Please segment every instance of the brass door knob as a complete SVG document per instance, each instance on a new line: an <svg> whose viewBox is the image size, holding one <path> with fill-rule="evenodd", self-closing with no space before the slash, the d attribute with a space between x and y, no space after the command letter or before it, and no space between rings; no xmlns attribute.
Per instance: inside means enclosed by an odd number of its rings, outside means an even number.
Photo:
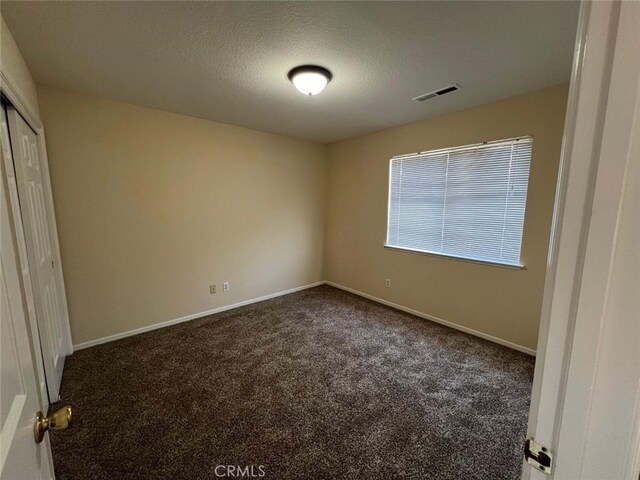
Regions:
<svg viewBox="0 0 640 480"><path fill-rule="evenodd" d="M68 427L72 417L72 410L70 406L64 406L51 415L45 417L41 411L37 411L34 429L35 441L38 443L42 442L45 433L50 429L59 430L64 430Z"/></svg>

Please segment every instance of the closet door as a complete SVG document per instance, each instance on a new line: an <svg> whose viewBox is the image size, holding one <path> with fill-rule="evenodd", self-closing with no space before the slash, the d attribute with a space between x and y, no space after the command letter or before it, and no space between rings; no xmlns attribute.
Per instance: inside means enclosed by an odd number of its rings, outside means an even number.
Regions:
<svg viewBox="0 0 640 480"><path fill-rule="evenodd" d="M64 288L57 271L60 267L56 262L57 255L52 240L55 231L48 206L48 192L39 151L37 135L14 108L8 106L7 111L12 151L18 189L21 216L24 229L29 267L31 275L37 322L40 339L48 393L51 402L58 401L66 348L64 339L68 321L63 302Z"/></svg>
<svg viewBox="0 0 640 480"><path fill-rule="evenodd" d="M9 200L9 193L6 187L3 149L0 149L0 159L2 174L0 178L0 292L0 365L0 382L2 386L0 390L0 479L5 480L27 479L32 480L44 480L53 478L53 469L48 437L38 445L34 440L34 423L37 411L44 408L38 391L37 368L33 361L32 352L34 345L30 340L27 325L26 299L20 287L22 282L18 250L13 234Z"/></svg>

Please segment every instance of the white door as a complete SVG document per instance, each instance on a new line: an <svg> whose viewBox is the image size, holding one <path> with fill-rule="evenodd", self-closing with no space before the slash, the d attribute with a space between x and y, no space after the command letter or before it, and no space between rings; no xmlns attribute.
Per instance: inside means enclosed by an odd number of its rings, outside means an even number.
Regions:
<svg viewBox="0 0 640 480"><path fill-rule="evenodd" d="M546 280L528 434L555 454L551 477L525 465L522 478L534 480L638 480L640 471L640 297L640 257L638 250L640 234L639 197L640 128L640 2L583 2L569 101L558 192L550 252L550 263Z"/></svg>
<svg viewBox="0 0 640 480"><path fill-rule="evenodd" d="M1 222L0 229L0 295L1 299L0 310L0 385L0 480L48 480L54 478L49 441L47 437L41 444L36 444L33 431L36 413L42 406L36 375L32 346L27 328L27 320L25 312L25 297L20 287L21 277L19 273L17 250L11 227L4 163L2 161L2 177L0 181Z"/></svg>
<svg viewBox="0 0 640 480"><path fill-rule="evenodd" d="M50 402L59 400L59 392L65 356L64 331L67 320L60 295L63 293L58 280L55 251L52 239L52 222L47 203L47 190L43 178L43 167L39 152L37 135L14 108L8 107L7 112L12 150L20 203L20 209L27 247L27 253L31 275L37 322Z"/></svg>

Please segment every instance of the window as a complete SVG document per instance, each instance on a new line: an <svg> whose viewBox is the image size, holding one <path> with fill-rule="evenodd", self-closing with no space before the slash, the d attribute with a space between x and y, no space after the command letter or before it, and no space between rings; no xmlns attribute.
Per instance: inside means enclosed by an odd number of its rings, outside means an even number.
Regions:
<svg viewBox="0 0 640 480"><path fill-rule="evenodd" d="M531 136L481 144L393 157L390 162L389 204L387 238L386 246L479 261L515 266L520 266L520 255L532 144Z"/></svg>

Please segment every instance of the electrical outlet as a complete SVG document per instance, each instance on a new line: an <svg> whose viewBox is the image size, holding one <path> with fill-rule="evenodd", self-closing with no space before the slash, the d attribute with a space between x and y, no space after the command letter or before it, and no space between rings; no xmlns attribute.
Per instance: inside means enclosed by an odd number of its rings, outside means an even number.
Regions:
<svg viewBox="0 0 640 480"><path fill-rule="evenodd" d="M387 288L390 288L391 286L391 281L390 279L386 279L385 284Z"/></svg>
<svg viewBox="0 0 640 480"><path fill-rule="evenodd" d="M230 286L229 282L223 282L223 291L225 292L230 290Z"/></svg>
<svg viewBox="0 0 640 480"><path fill-rule="evenodd" d="M210 294L215 294L216 292L216 285L214 284L212 285L210 285Z"/></svg>

